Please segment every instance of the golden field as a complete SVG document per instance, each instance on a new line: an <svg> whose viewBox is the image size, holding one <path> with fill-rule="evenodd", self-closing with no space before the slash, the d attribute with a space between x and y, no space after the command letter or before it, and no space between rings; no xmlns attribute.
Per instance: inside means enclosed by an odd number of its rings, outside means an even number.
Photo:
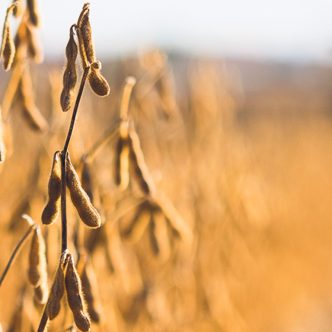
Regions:
<svg viewBox="0 0 332 332"><path fill-rule="evenodd" d="M130 113L135 122L148 168L158 190L168 197L191 230L194 237L188 242L171 236L163 243L159 255L153 254L147 230L138 238L129 240L121 235L121 225L130 222L136 204L130 189L121 193L114 182L114 164L115 138L111 139L96 155L91 165L98 205L105 222L100 231L85 230L87 239L93 232L101 232L90 258L97 280L94 286L101 305L102 323L92 328L97 331L328 331L330 326L331 233L330 228L331 167L332 162L329 150L331 143L331 123L328 112L329 96L305 86L297 87L291 82L286 89L277 82L269 89L261 82L254 92L239 84L240 71L249 64L238 64L236 81L233 75L235 66L207 61L188 61L185 71L177 81L171 73L172 64L163 66L163 74L156 73L136 58L108 65L104 71L111 83L111 96L98 100L87 88L84 94L70 152L75 162L110 128L117 118L123 83L127 75L134 75L138 80L131 99ZM61 112L52 98L61 88L60 67L48 65L45 71L35 70L35 91L41 100L36 101L41 111L56 130L40 134L31 130L22 119L19 107L15 106L10 110L11 143L8 158L1 168L1 269L5 265L15 245L27 227L20 214L28 212L38 224L46 200L47 184L53 152L62 146L70 115ZM27 260L29 244L25 243L0 290L0 319L5 331L13 315L21 309L23 324L20 331L35 330L42 311L33 304L33 292L27 283ZM60 249L60 220L54 226L40 226L46 237L50 283L55 270ZM49 325L49 331L58 331L70 325L70 315L62 311L62 316ZM73 229L78 217L70 207L69 229ZM163 91L158 83L162 80L167 83ZM294 80L303 83L299 74Z"/></svg>
<svg viewBox="0 0 332 332"><path fill-rule="evenodd" d="M58 188L56 221L47 226L42 214L51 194L48 186L54 152L63 149L72 115L73 103L67 112L62 112L63 61L36 64L26 57L15 59L11 72L1 72L2 135L7 157L0 165L0 251L0 331L39 331L41 317L48 316L47 331L77 331L76 305L81 307L77 311L92 323L84 330L99 331L136 331L323 332L331 330L332 288L332 241L331 220L332 175L331 68L327 65L264 62L251 60L190 58L155 50L131 57L103 62L102 72L110 86L111 95L100 98L90 90L91 81L85 85L68 151L72 164L81 180L70 177L66 153L58 153L63 168L55 181ZM65 275L66 295L61 294L59 311L50 319L50 302L54 296L54 279L60 269ZM45 290L30 277L33 263L44 273ZM16 246L28 230L29 232L6 275L3 272ZM63 244L63 200L65 196L68 232L66 251ZM90 61L83 70L78 66L78 80L94 71L98 61ZM70 261L79 281L68 287ZM38 229L39 242L46 241L32 254L31 247ZM30 67L31 85L24 85L25 65ZM84 225L93 213L97 224ZM31 226L22 217L24 213L35 222ZM88 211L81 211L78 206L81 199ZM13 88L14 74L19 75L18 85ZM84 32L78 23L76 34ZM42 299L36 300L39 291L43 292ZM78 95L78 84L72 90ZM4 150L0 145L0 160Z"/></svg>

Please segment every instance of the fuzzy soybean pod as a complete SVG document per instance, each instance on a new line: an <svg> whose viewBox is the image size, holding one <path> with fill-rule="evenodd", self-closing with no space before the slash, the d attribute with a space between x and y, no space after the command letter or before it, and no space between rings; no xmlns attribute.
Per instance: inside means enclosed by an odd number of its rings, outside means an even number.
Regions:
<svg viewBox="0 0 332 332"><path fill-rule="evenodd" d="M65 285L68 303L71 310L73 314L75 323L77 327L83 331L89 331L91 324L90 319L85 309L85 305L83 295L81 281L76 269L73 263L72 255L69 255L67 268L65 275Z"/></svg>
<svg viewBox="0 0 332 332"><path fill-rule="evenodd" d="M36 28L28 24L26 26L26 32L27 50L29 55L33 60L33 61L37 63L41 63L43 60L43 56L42 51L39 40L38 40L36 32Z"/></svg>
<svg viewBox="0 0 332 332"><path fill-rule="evenodd" d="M89 164L86 160L85 162L84 160L82 168L82 173L81 177L82 181L82 187L84 190L88 195L92 203L93 201L93 180Z"/></svg>
<svg viewBox="0 0 332 332"><path fill-rule="evenodd" d="M48 289L47 280L43 280L43 281L40 285L35 288L34 289L34 301L39 304L44 304L47 302L48 296Z"/></svg>
<svg viewBox="0 0 332 332"><path fill-rule="evenodd" d="M155 233L156 231L156 222L154 217L154 213L155 212L151 211L149 227L149 235L151 248L154 255L158 255L160 251L159 244Z"/></svg>
<svg viewBox="0 0 332 332"><path fill-rule="evenodd" d="M34 130L39 131L43 131L47 129L48 123L40 112L35 103L34 96L33 85L30 72L26 67L21 78L20 83L18 87L18 93L21 99L22 103L22 109L24 118L30 127Z"/></svg>
<svg viewBox="0 0 332 332"><path fill-rule="evenodd" d="M115 157L115 181L121 190L125 190L128 188L129 182L129 152L130 152L128 139L125 139L121 137L119 137L116 148Z"/></svg>
<svg viewBox="0 0 332 332"><path fill-rule="evenodd" d="M133 217L133 218L127 227L123 230L122 229L121 235L128 239L132 242L134 243L141 239L145 231L149 224L150 220L150 213L148 205L145 202L139 206Z"/></svg>
<svg viewBox="0 0 332 332"><path fill-rule="evenodd" d="M73 103L74 90L77 80L76 64L76 60L78 52L78 49L74 38L73 27L70 27L70 35L69 40L66 47L66 54L67 62L65 71L63 77L63 89L61 93L60 103L63 111L66 112L70 109Z"/></svg>
<svg viewBox="0 0 332 332"><path fill-rule="evenodd" d="M51 289L49 300L47 306L47 314L49 319L52 320L59 314L61 307L61 300L64 294L65 290L65 283L64 270L65 266L63 266L60 264L56 273L55 280L53 285Z"/></svg>
<svg viewBox="0 0 332 332"><path fill-rule="evenodd" d="M130 127L129 135L130 153L130 159L134 177L136 178L139 185L142 191L146 194L152 194L156 191L151 177L148 170L147 166L145 162L143 151L142 151L138 135L133 127Z"/></svg>
<svg viewBox="0 0 332 332"><path fill-rule="evenodd" d="M98 308L97 302L93 292L93 285L96 285L97 282L91 266L88 265L88 262L86 262L82 271L81 275L82 287L85 295L85 299L87 304L87 310L89 314L90 318L93 322L98 323L100 322L100 314Z"/></svg>
<svg viewBox="0 0 332 332"><path fill-rule="evenodd" d="M67 181L67 186L70 192L71 199L82 221L88 226L92 228L97 228L101 226L101 218L97 210L92 204L88 195L84 190L80 182L79 177L75 170L75 169L70 160L69 155L67 155L66 169Z"/></svg>
<svg viewBox="0 0 332 332"><path fill-rule="evenodd" d="M83 9L78 21L78 28L80 31L84 49L85 53L87 59L90 64L96 62L95 50L94 48L92 36L92 30L89 18L89 4L84 4Z"/></svg>
<svg viewBox="0 0 332 332"><path fill-rule="evenodd" d="M17 18L21 16L24 10L23 1L24 0L13 0L12 3L16 5L15 6L13 9L13 16Z"/></svg>
<svg viewBox="0 0 332 332"><path fill-rule="evenodd" d="M89 76L88 79L89 79L89 83L91 88L97 95L102 97L107 96L110 94L110 89L109 85L107 81L103 76L100 71L101 69L101 64L100 62L96 62L91 65Z"/></svg>
<svg viewBox="0 0 332 332"><path fill-rule="evenodd" d="M28 272L29 282L35 287L37 287L47 280L46 260L45 245L44 240L39 227L35 226L30 248L29 257L29 265Z"/></svg>
<svg viewBox="0 0 332 332"><path fill-rule="evenodd" d="M0 108L0 163L4 162L6 154L6 150L4 140L4 132L2 116L2 111Z"/></svg>
<svg viewBox="0 0 332 332"><path fill-rule="evenodd" d="M11 67L15 56L15 44L13 38L12 39L11 29L8 21L6 21L5 24L4 28L2 44L1 55L3 59L3 64L5 71L9 71Z"/></svg>
<svg viewBox="0 0 332 332"><path fill-rule="evenodd" d="M39 12L37 6L37 1L35 0L27 0L27 8L29 16L29 22L34 26L38 27L40 24L40 17Z"/></svg>
<svg viewBox="0 0 332 332"><path fill-rule="evenodd" d="M60 207L61 185L61 161L60 152L58 151L54 154L52 167L48 185L48 201L42 213L42 223L48 225L53 223L57 217Z"/></svg>

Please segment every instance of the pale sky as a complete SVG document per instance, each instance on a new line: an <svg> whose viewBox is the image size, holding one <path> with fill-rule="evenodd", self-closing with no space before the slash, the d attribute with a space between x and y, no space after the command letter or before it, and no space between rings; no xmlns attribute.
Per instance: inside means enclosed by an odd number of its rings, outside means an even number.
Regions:
<svg viewBox="0 0 332 332"><path fill-rule="evenodd" d="M120 55L130 52L134 53L150 46L158 46L198 54L225 55L283 58L319 61L332 61L332 0L203 0L169 0L165 1L151 0L121 0L115 1L91 0L91 20L97 52L101 55ZM63 56L68 36L68 27L77 20L83 1L75 0L61 0L51 1L39 0L43 21L42 41L47 55ZM2 7L0 13L3 17L4 10Z"/></svg>

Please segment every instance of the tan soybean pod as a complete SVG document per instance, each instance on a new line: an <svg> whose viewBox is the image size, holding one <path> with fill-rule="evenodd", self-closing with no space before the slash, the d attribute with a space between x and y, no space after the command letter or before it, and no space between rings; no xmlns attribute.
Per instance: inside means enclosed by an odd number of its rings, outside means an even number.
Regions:
<svg viewBox="0 0 332 332"><path fill-rule="evenodd" d="M133 170L133 173L138 182L141 189L145 194L153 194L155 191L155 189L147 167L145 161L143 152L141 148L139 138L134 128L130 126L129 134L130 158L131 166Z"/></svg>
<svg viewBox="0 0 332 332"><path fill-rule="evenodd" d="M156 222L154 216L154 212L152 211L151 210L150 215L149 232L149 236L151 248L154 255L158 255L160 251L158 240L155 233L156 229Z"/></svg>
<svg viewBox="0 0 332 332"><path fill-rule="evenodd" d="M58 268L56 273L55 280L51 289L49 300L47 306L47 310L46 308L49 320L53 320L59 314L61 307L61 300L64 294L65 290L65 280L64 273L65 265L60 264Z"/></svg>
<svg viewBox="0 0 332 332"><path fill-rule="evenodd" d="M81 180L82 186L82 187L89 197L92 203L93 201L93 181L89 164L86 160L85 162L84 160L82 168L82 173L81 177L82 181Z"/></svg>
<svg viewBox="0 0 332 332"><path fill-rule="evenodd" d="M93 63L91 66L89 75L88 80L89 78L89 83L91 88L97 95L102 97L107 96L110 94L110 89L109 85L107 81L103 76L100 71L101 67L100 63Z"/></svg>
<svg viewBox="0 0 332 332"><path fill-rule="evenodd" d="M89 61L87 57L84 43L83 36L81 28L82 24L82 19L83 21L84 16L89 14L89 4L84 4L77 23L76 29L79 45L80 56L81 58L83 69L87 68L89 67L91 63Z"/></svg>
<svg viewBox="0 0 332 332"><path fill-rule="evenodd" d="M141 239L145 231L149 224L150 220L150 213L148 204L144 201L137 209L129 225L122 231L121 230L121 235L128 239L132 242L134 243Z"/></svg>
<svg viewBox="0 0 332 332"><path fill-rule="evenodd" d="M2 117L2 111L0 108L0 163L4 162L6 155L6 150L4 140L4 129Z"/></svg>
<svg viewBox="0 0 332 332"><path fill-rule="evenodd" d="M35 287L40 286L46 279L47 281L46 260L45 245L43 237L40 230L39 226L35 226L30 248L29 257L29 263L28 272L29 282Z"/></svg>
<svg viewBox="0 0 332 332"><path fill-rule="evenodd" d="M39 40L38 40L35 27L28 24L26 26L26 32L27 50L29 55L33 60L33 61L37 63L41 63L43 60L43 56L42 51Z"/></svg>
<svg viewBox="0 0 332 332"><path fill-rule="evenodd" d="M85 310L85 306L82 289L81 281L79 276L74 265L73 260L70 254L68 258L67 268L65 274L65 285L68 303L71 310L73 314L75 323L77 327L83 331L89 331L91 323L89 318Z"/></svg>
<svg viewBox="0 0 332 332"><path fill-rule="evenodd" d="M22 19L22 20L17 29L16 34L14 39L15 49L16 47L14 63L18 63L23 60L26 56L27 36L27 27L28 23L26 19Z"/></svg>
<svg viewBox="0 0 332 332"><path fill-rule="evenodd" d="M101 218L97 210L92 204L88 195L83 189L78 176L73 165L72 164L68 154L66 164L67 186L70 192L71 199L82 221L88 226L92 228L97 228L101 226Z"/></svg>
<svg viewBox="0 0 332 332"><path fill-rule="evenodd" d="M77 312L73 312L74 320L76 325L81 331L86 332L90 331L91 324L89 316L84 312L82 311L75 311Z"/></svg>
<svg viewBox="0 0 332 332"><path fill-rule="evenodd" d="M129 182L129 153L130 155L129 143L127 139L123 139L122 137L119 137L116 148L115 155L115 181L121 190L125 190L128 188Z"/></svg>
<svg viewBox="0 0 332 332"><path fill-rule="evenodd" d="M61 156L59 151L56 151L53 158L53 162L50 176L48 184L48 201L42 213L42 223L48 225L53 223L57 217L60 207L61 185Z"/></svg>
<svg viewBox="0 0 332 332"><path fill-rule="evenodd" d="M34 300L39 304L44 304L47 302L48 296L48 289L47 280L44 280L39 286L35 287L34 292Z"/></svg>
<svg viewBox="0 0 332 332"><path fill-rule="evenodd" d="M84 306L84 300L82 290L81 281L79 276L74 265L72 256L70 255L69 254L68 259L67 266L65 274L65 285L67 296L69 307L70 307L72 311L78 311L83 310Z"/></svg>
<svg viewBox="0 0 332 332"><path fill-rule="evenodd" d="M4 28L2 46L1 51L1 55L3 59L3 64L5 71L9 71L11 67L15 56L15 44L11 33L11 29L8 21L6 21L5 24Z"/></svg>
<svg viewBox="0 0 332 332"><path fill-rule="evenodd" d="M93 292L93 285L97 284L96 278L92 269L88 262L86 262L81 273L81 276L82 288L85 295L85 299L87 306L87 310L89 314L90 318L93 322L98 323L100 322L100 315L97 304L96 298Z"/></svg>
<svg viewBox="0 0 332 332"><path fill-rule="evenodd" d="M96 60L95 51L93 43L92 34L91 23L90 25L89 15L90 11L88 2L83 7L82 14L79 19L78 23L78 27L81 33L83 43L86 57L89 63L92 64L97 61Z"/></svg>
<svg viewBox="0 0 332 332"><path fill-rule="evenodd" d="M126 79L123 91L120 108L120 117L122 121L120 127L120 136L121 134L121 126L126 126L124 127L128 128L128 125L127 120L128 122L129 105L133 89L136 83L136 78L132 76L128 76ZM128 135L128 130L124 132L126 138Z"/></svg>
<svg viewBox="0 0 332 332"><path fill-rule="evenodd" d="M18 89L19 96L21 97L22 103L22 109L24 117L31 129L38 131L44 131L48 126L47 122L35 104L34 98L33 87L30 72L26 67L22 75Z"/></svg>
<svg viewBox="0 0 332 332"><path fill-rule="evenodd" d="M78 49L74 38L73 25L70 29L70 35L69 40L66 47L66 54L67 62L65 71L63 77L63 89L61 93L60 102L63 111L66 112L70 109L73 103L74 90L77 80L76 64L76 60L78 52Z"/></svg>
<svg viewBox="0 0 332 332"><path fill-rule="evenodd" d="M17 18L18 17L22 15L24 8L23 4L23 0L12 0L13 4L15 4L15 7L13 9L13 16Z"/></svg>
<svg viewBox="0 0 332 332"><path fill-rule="evenodd" d="M27 8L29 16L29 22L33 25L37 27L40 25L40 19L39 12L37 6L37 1L35 0L27 0Z"/></svg>

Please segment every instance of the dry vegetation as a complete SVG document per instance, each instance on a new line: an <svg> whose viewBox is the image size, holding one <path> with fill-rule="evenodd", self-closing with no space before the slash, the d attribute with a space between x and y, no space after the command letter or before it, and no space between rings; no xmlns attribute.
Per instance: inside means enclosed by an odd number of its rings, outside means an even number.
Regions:
<svg viewBox="0 0 332 332"><path fill-rule="evenodd" d="M160 51L154 51L104 66L101 76L101 63L97 59L88 18L90 8L85 4L76 25L70 26L65 69L53 64L38 64L42 59L37 29L40 18L35 1L27 0L27 4L18 1L9 7L5 21L1 54L6 74L2 73L2 118L0 130L0 235L0 331L44 331L89 331L196 331L259 332L330 331L332 325L331 310L332 247L330 226L332 187L331 122L329 116L329 82L325 77L312 87L310 70L306 82L300 75L270 85L254 86L258 81L242 79L233 63L228 67L212 61L171 62ZM14 19L19 21L17 31L11 28ZM254 75L263 73L254 67Z"/></svg>

